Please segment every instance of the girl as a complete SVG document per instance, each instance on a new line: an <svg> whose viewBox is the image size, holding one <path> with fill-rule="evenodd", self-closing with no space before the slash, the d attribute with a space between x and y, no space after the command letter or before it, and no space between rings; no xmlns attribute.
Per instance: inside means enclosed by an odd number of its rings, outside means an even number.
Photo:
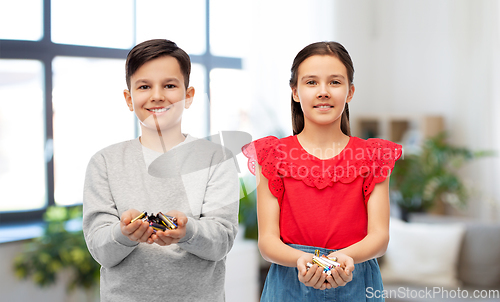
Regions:
<svg viewBox="0 0 500 302"><path fill-rule="evenodd" d="M382 139L362 139L350 136L348 103L352 100L355 89L353 83L354 68L350 56L343 46L335 42L320 42L309 45L300 51L295 58L291 69L292 111L293 135L282 139L270 136L255 141L243 148L243 152L249 159L249 170L257 176L257 203L259 234L258 244L262 256L272 263L260 301L368 301L366 291L384 290L376 258L384 254L389 241L389 175L402 151L401 146ZM336 257L341 266L332 270L330 276L323 272L323 268L315 264L308 270L307 263L311 263L316 250L328 257Z"/></svg>

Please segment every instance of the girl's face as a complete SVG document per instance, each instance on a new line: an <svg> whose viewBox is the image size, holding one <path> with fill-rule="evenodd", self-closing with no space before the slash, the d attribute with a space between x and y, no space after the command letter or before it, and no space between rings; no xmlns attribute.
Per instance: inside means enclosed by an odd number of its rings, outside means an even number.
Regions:
<svg viewBox="0 0 500 302"><path fill-rule="evenodd" d="M169 56L163 56L147 62L139 68L130 78L131 85L129 90L125 90L124 95L128 106L131 111L134 111L141 124L141 128L147 128L152 130L156 130L155 115L160 129L165 130L176 126L180 127L181 119L184 108L189 108L194 94L194 88L190 87L186 90L184 84L184 78L178 62L176 58Z"/></svg>
<svg viewBox="0 0 500 302"><path fill-rule="evenodd" d="M329 55L314 55L304 60L299 66L297 74L297 85L292 88L293 98L295 102L300 102L304 115L305 127L309 124L326 125L338 124L340 130L341 116L344 110L346 101L348 104L353 97L354 89L354 85L349 85L346 67L343 64L337 57Z"/></svg>

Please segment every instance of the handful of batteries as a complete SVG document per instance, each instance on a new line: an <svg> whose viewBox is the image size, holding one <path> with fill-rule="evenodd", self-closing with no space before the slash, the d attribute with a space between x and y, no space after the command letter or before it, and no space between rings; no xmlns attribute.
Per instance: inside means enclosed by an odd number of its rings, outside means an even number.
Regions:
<svg viewBox="0 0 500 302"><path fill-rule="evenodd" d="M338 258L334 257L330 258L323 255L319 256L320 251L319 250L315 250L315 254L313 257L313 263L307 263L307 269L311 268L314 264L316 264L324 269L323 272L324 272L328 275L331 275L331 270L335 268L340 266L340 263L336 262Z"/></svg>
<svg viewBox="0 0 500 302"><path fill-rule="evenodd" d="M148 216L147 212L143 211L140 215L133 219L129 222L132 223L137 220L141 220L149 223L150 227L152 227L154 232L159 231L171 230L178 228L177 222L176 218L171 216L165 215L161 212L156 215L152 214Z"/></svg>

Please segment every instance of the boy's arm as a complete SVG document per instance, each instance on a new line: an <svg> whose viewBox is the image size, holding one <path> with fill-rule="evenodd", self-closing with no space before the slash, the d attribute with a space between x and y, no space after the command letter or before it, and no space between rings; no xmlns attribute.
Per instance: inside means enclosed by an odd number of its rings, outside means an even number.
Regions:
<svg viewBox="0 0 500 302"><path fill-rule="evenodd" d="M120 218L110 191L105 160L101 154L97 154L92 157L87 168L84 190L83 201L83 230L88 249L96 261L104 267L111 267L118 264L134 250L138 243L131 240L123 234L120 229Z"/></svg>
<svg viewBox="0 0 500 302"><path fill-rule="evenodd" d="M187 251L203 259L214 261L218 261L224 258L230 250L232 246L237 232L239 200L239 182L234 160L230 157L215 166L214 171L210 176L207 184L204 198L203 207L200 219L189 217L186 226L186 235L179 241L178 246Z"/></svg>

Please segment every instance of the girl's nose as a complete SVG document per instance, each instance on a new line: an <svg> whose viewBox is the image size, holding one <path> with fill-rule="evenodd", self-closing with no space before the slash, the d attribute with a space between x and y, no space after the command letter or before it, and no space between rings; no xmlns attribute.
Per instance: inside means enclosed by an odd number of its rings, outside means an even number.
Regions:
<svg viewBox="0 0 500 302"><path fill-rule="evenodd" d="M330 94L326 86L320 84L319 89L317 96L318 99L328 99L330 98Z"/></svg>

